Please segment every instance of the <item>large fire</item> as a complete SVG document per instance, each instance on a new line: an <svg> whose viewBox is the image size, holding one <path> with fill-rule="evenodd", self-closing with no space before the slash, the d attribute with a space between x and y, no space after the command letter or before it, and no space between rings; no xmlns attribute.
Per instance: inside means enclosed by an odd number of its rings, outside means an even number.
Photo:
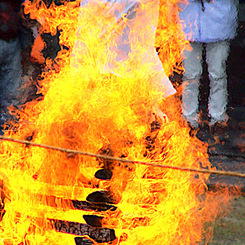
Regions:
<svg viewBox="0 0 245 245"><path fill-rule="evenodd" d="M169 113L169 122L152 122L150 114L154 105L161 102L165 91L158 88L151 71L153 62L149 59L142 64L141 59L149 52L143 48L149 40L144 35L152 28L150 19L154 19L159 2L155 0L138 0L139 11L134 14L147 12L147 19L143 14L134 28L131 38L137 33L140 38L134 42L134 53L121 63L117 64L117 73L122 75L113 74L106 68L115 57L115 53L107 48L109 43L114 42L121 33L121 28L130 22L130 16L123 16L120 23L115 19L115 25L111 26L113 16L100 14L107 7L101 0L78 9L79 1L68 2L58 6L53 4L47 8L41 1L26 2L25 11L33 19L37 19L42 25L40 31L54 34L60 29L60 44L62 48L54 62L48 60L40 82L40 92L44 95L43 100L29 102L21 112L17 131L7 131L5 135L38 143L135 160L180 167L211 168L207 154L207 146L194 137L189 137L188 128L181 124L177 104L163 101L161 110ZM2 201L4 205L4 212L0 226L0 244L70 244L75 244L74 236L78 244L95 244L100 243L109 244L197 244L211 239L212 231L207 224L214 221L219 213L221 203L214 193L206 191L206 175L120 162L67 153L5 141L1 141L1 157L0 176L2 180ZM157 38L158 44L164 44L170 51L161 53L167 75L171 74L173 65L179 59L181 50L185 43L176 32L177 28L176 21L160 21ZM165 11L166 5L176 4L177 0L161 2L161 11ZM123 6L117 5L119 13ZM101 236L91 235L101 232ZM110 239L102 238L108 234ZM82 238L86 238L87 243L83 242ZM104 171L101 178L97 176ZM77 33L77 26L81 27Z"/></svg>

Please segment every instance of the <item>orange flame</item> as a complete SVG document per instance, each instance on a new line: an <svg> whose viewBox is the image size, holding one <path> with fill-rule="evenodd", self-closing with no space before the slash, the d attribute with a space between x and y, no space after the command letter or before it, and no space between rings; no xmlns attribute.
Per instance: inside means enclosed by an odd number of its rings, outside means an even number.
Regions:
<svg viewBox="0 0 245 245"><path fill-rule="evenodd" d="M108 42L116 46L116 41L122 30L110 12L104 16L100 14L105 4L89 4L82 10L83 18L78 18L79 14L78 1L65 3L59 6L52 4L48 9L40 0L25 4L25 12L42 24L42 31L54 34L61 29L60 44L68 48L60 50L54 64L47 60L39 93L45 94L43 100L29 102L20 114L19 130L5 133L20 139L29 139L35 142L72 149L105 154L173 166L200 167L211 168L206 151L207 145L189 136L188 129L179 123L179 115L171 114L170 121L153 130L149 120L149 113L154 105L161 102L165 92L156 87L151 81L155 79L151 71L153 65L151 60L142 64L141 60L147 53L142 48L149 40L144 36L152 27L142 18L138 18L144 25L133 26L142 34L134 43L134 53L121 63L115 63L118 74L127 74L127 76L118 76L105 70L115 59L115 54L108 49ZM105 212L90 209L89 213L103 217L102 227L114 229L117 237L113 244L198 244L202 239L210 240L212 231L204 232L205 223L214 221L220 210L220 205L226 203L228 198L220 201L214 193L208 192L205 182L209 176L177 171L95 159L87 156L74 155L8 142L1 142L1 162L0 173L3 185L5 213L0 224L0 244L74 244L74 235L56 232L52 220L61 220L73 222L86 223L84 217L89 211L76 210L71 200L84 200L96 190L106 190L117 209L111 209ZM162 38L160 28L158 43L165 43L168 51L160 54L165 61L164 65L167 75L171 73L173 65L179 58L181 44L186 42L177 35L167 45ZM150 10L158 8L158 0L142 1L140 11L149 13L148 17L153 18L155 12ZM111 180L101 180L94 177L96 170L107 167L112 173ZM177 23L168 21L169 30L177 30ZM175 110L178 105L169 103L167 111ZM124 16L121 28L131 20ZM118 11L124 6L118 5ZM77 32L77 25L82 28ZM76 42L79 35L80 42Z"/></svg>
<svg viewBox="0 0 245 245"><path fill-rule="evenodd" d="M184 49L188 48L188 42L183 38L184 34L182 30L179 25L180 21L178 15L178 4L181 0L172 0L168 1L162 0L160 2L159 14L160 18L159 19L158 28L156 34L156 45L159 49L159 56L163 64L164 69L167 75L171 75L174 71L179 73L184 69L181 65L182 57L181 55Z"/></svg>

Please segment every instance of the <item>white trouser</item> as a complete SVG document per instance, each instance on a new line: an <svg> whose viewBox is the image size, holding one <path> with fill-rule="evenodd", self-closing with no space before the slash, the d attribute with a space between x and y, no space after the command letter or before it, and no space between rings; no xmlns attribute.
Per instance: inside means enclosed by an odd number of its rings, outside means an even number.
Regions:
<svg viewBox="0 0 245 245"><path fill-rule="evenodd" d="M210 124L211 126L217 122L227 121L228 117L226 113L227 99L228 101L227 90L227 86L226 63L228 57L229 51L230 46L228 41L219 41L221 42L209 43L205 44L206 48L206 61L208 66L208 70L210 83L210 88L209 99L208 103L209 115L211 119ZM198 118L198 102L199 90L200 78L202 74L203 69L202 62L202 55L204 44L202 43L197 43L193 42L195 43L191 43L192 50L190 51L185 50L184 55L183 64L185 71L183 75L182 107L182 111L184 118L192 124L192 126L196 126Z"/></svg>

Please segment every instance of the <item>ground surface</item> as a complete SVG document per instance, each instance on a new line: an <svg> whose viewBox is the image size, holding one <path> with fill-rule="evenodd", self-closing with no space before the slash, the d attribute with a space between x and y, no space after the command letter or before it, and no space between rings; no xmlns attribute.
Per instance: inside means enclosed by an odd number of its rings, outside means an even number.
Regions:
<svg viewBox="0 0 245 245"><path fill-rule="evenodd" d="M214 228L214 232L212 242L208 243L208 245L244 245L245 243L245 197L240 196L240 197L235 198L233 202L231 207L232 209L229 214L219 220L219 221L215 222Z"/></svg>
<svg viewBox="0 0 245 245"><path fill-rule="evenodd" d="M230 117L228 132L228 138L223 142L218 142L213 139L207 127L203 127L198 134L198 137L203 141L208 142L209 147L208 148L209 158L213 166L217 167L217 169L245 173L245 98L244 94L245 82L245 47L244 43L245 31L245 22L241 22L239 32L237 37L231 44L231 49L227 68L228 76L228 82L229 102L228 113ZM211 175L209 181L208 185L210 189L214 189L218 186L228 186L232 188L235 186L239 186L241 193L239 196L235 197L232 203L230 212L220 219L215 222L214 227L214 232L212 242L208 243L208 245L245 245L245 178L230 177L224 176L217 176ZM204 84L202 82L201 102L207 102L208 94L208 83L205 82L208 80L208 76L204 73ZM208 103L204 103L200 106L204 106L203 110L208 109L203 105Z"/></svg>
<svg viewBox="0 0 245 245"><path fill-rule="evenodd" d="M209 159L213 166L220 170L234 171L236 172L245 173L245 106L239 106L237 107L233 107L228 110L230 118L228 130L228 138L223 142L215 142L207 127L203 127L198 133L197 136L203 141L208 142L209 148L208 146ZM220 187L227 186L231 188L238 187L240 194L235 196L230 207L227 209L228 213L224 217L219 220L217 219L214 225L214 232L212 242L208 243L208 245L245 245L245 178L232 177L228 176L211 175L208 183L209 190L216 190ZM220 192L221 198L223 194Z"/></svg>

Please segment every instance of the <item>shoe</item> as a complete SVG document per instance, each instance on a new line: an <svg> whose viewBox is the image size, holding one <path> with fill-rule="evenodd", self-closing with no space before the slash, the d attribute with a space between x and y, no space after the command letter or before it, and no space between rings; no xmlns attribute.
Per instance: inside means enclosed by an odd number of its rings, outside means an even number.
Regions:
<svg viewBox="0 0 245 245"><path fill-rule="evenodd" d="M211 133L215 139L216 138L218 141L223 142L221 141L226 141L226 140L229 136L228 131L228 127L227 122L216 122L215 124L211 126Z"/></svg>
<svg viewBox="0 0 245 245"><path fill-rule="evenodd" d="M209 118L210 118L209 122L209 126L212 127L217 123L222 124L227 124L228 119L229 121L229 115L228 117L227 113L222 113L224 114L220 115L217 117L211 116L209 113Z"/></svg>

